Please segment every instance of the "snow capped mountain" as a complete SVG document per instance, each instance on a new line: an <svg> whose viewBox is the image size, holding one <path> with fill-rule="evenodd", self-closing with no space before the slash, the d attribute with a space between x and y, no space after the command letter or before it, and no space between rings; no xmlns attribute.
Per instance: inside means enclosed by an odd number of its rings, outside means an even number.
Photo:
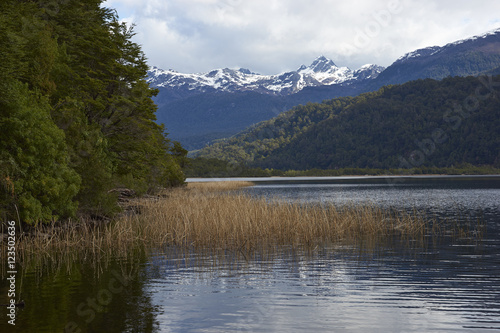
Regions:
<svg viewBox="0 0 500 333"><path fill-rule="evenodd" d="M384 67L372 64L366 64L359 69L353 72L353 79L359 82L360 81L376 79L380 73L384 71L385 69Z"/></svg>
<svg viewBox="0 0 500 333"><path fill-rule="evenodd" d="M331 60L322 55L314 60L310 66L303 65L296 71L287 72L275 75L263 75L254 73L247 69L231 69L227 68L214 70L207 73L189 74L179 73L173 70L165 70L155 67L150 68L148 75L148 83L154 87L179 89L196 92L223 91L227 92L242 91L253 91L261 93L276 95L289 95L297 92L307 87L330 85L348 85L358 81L375 79L385 68L374 65L366 65L357 70L353 71L346 67L339 67Z"/></svg>
<svg viewBox="0 0 500 333"><path fill-rule="evenodd" d="M399 64L411 59L422 57L428 57L433 56L446 51L450 49L455 48L458 46L463 46L471 42L477 42L485 39L489 37L494 37L500 34L500 28L487 32L483 34L460 40L447 44L441 47L439 46L433 46L420 49L407 53L396 60L395 64Z"/></svg>
<svg viewBox="0 0 500 333"><path fill-rule="evenodd" d="M323 56L319 56L309 67L301 66L297 72L303 76L304 80L309 81L311 86L339 84L353 80L353 72L349 68L345 67L337 67L333 61Z"/></svg>
<svg viewBox="0 0 500 333"><path fill-rule="evenodd" d="M446 46L451 45L455 45L462 44L467 42L472 41L483 39L484 39L490 36L495 36L500 33L500 28L499 28L492 30L485 33L468 38L451 43L446 45Z"/></svg>
<svg viewBox="0 0 500 333"><path fill-rule="evenodd" d="M247 69L217 69L206 73L188 74L152 67L148 74L148 81L151 86L159 88L160 92L155 98L155 102L158 106L158 122L166 124L170 137L181 142L189 150L199 149L214 140L229 137L256 123L276 116L279 112L287 110L299 104L321 101L343 96L355 96L361 93L375 91L386 85L402 84L411 80L428 79L440 80L449 76L475 76L487 73L500 73L500 28L487 33L451 43L444 46L434 46L420 49L406 54L385 69L376 65L365 65L356 70L338 66L331 60L323 56L316 58L309 66L303 65L296 70L274 75L259 75Z"/></svg>
<svg viewBox="0 0 500 333"><path fill-rule="evenodd" d="M369 88L373 90L382 86L390 84L399 84L413 80L429 78L440 80L449 76L476 76L500 68L500 29L496 29L486 33L468 38L449 43L443 46L433 46L416 50L405 54L384 70L377 78Z"/></svg>
<svg viewBox="0 0 500 333"><path fill-rule="evenodd" d="M424 57L431 56L439 52L442 48L438 46L431 46L433 47L429 47L421 49L420 49L407 53L399 58L393 63L396 64L402 63L410 59L420 57Z"/></svg>
<svg viewBox="0 0 500 333"><path fill-rule="evenodd" d="M465 58L469 49L486 54L498 53L500 49L500 28L483 34L454 42L441 47L433 46L416 50L403 55L387 68L369 64L365 65L354 71L346 67L339 67L330 59L324 56L319 56L309 66L303 65L296 70L273 75L261 75L244 68L234 69L225 68L213 70L209 72L190 74L177 72L173 70L163 70L157 67L151 67L148 73L148 82L153 87L161 88L164 101L190 96L194 94L213 92L254 92L271 95L285 96L297 93L308 87L355 87L359 84L372 87L395 83L400 83L424 77L439 78L443 75L448 76L480 73L482 70L475 63L471 65L479 68L461 71L469 64L461 67L450 67L449 62L458 54L462 54ZM431 71L427 62L429 60L440 68ZM440 72L441 76L435 77Z"/></svg>

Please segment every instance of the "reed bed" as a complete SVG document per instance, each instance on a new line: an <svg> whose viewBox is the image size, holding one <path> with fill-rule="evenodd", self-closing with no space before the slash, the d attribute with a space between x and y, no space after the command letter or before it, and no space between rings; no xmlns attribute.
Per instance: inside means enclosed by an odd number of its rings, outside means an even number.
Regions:
<svg viewBox="0 0 500 333"><path fill-rule="evenodd" d="M188 183L187 188L189 190L195 190L198 192L217 192L232 191L240 189L246 187L254 185L252 182L246 181L222 181L218 182L214 181L215 182L209 181L211 182L196 182Z"/></svg>
<svg viewBox="0 0 500 333"><path fill-rule="evenodd" d="M270 201L263 198L256 198L243 194L223 194L189 189L183 192L172 192L167 200L145 201L141 202L143 212L139 218L144 225L142 229L144 237L158 244L168 244L198 248L233 249L250 249L262 246L276 245L315 246L321 243L347 242L367 239L391 237L397 235L414 238L422 238L426 230L426 222L422 217L387 211L372 206L336 208L332 205L306 205L275 200Z"/></svg>
<svg viewBox="0 0 500 333"><path fill-rule="evenodd" d="M90 257L97 261L105 260L108 256L125 256L135 251L170 247L191 249L228 250L242 253L281 245L310 248L323 244L344 244L373 243L390 239L395 236L411 239L422 239L428 234L433 232L432 224L417 214L408 214L389 211L372 206L338 208L332 205L307 205L253 197L233 190L252 184L247 182L224 183L191 183L185 187L165 191L161 196L133 199L128 204L134 213L126 214L109 224L99 225L83 220L66 224L65 228L55 225L46 227L42 232L21 236L16 248L18 257L22 262L35 257L51 258L72 257L77 253L80 258ZM6 251L3 243L1 251Z"/></svg>

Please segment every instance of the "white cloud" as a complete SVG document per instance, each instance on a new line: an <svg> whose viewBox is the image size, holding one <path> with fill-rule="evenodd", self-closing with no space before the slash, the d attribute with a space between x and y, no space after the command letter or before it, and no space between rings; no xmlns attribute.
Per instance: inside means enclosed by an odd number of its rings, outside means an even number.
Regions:
<svg viewBox="0 0 500 333"><path fill-rule="evenodd" d="M366 63L374 63L387 66L404 53L426 46L439 45L485 32L500 26L500 3L487 0L466 1L454 0L353 0L349 1L327 0L109 0L103 5L117 9L124 21L132 21L137 25L135 41L142 45L151 65L187 72L201 72L220 67L244 67L266 74L295 69L303 63L308 64L317 56L322 54L333 59L337 64L355 69Z"/></svg>

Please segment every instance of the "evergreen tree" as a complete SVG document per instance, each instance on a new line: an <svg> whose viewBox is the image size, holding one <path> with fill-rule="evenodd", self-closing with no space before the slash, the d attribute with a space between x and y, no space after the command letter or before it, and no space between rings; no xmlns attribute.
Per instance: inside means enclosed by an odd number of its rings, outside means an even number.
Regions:
<svg viewBox="0 0 500 333"><path fill-rule="evenodd" d="M119 22L115 11L101 7L102 0L29 0L21 1L7 0L0 3L0 179L2 186L0 201L3 216L12 215L13 208L18 207L22 220L29 223L46 222L59 217L74 216L78 206L81 213L110 215L117 209L116 198L109 191L116 186L128 186L140 192L182 184L184 177L175 154L179 150L166 138L163 127L155 122L156 106L151 99L157 92L146 84L147 65L145 57L139 46L131 41L133 30Z"/></svg>
<svg viewBox="0 0 500 333"><path fill-rule="evenodd" d="M62 217L74 216L77 209L77 202L72 200L79 191L80 179L78 174L68 166L69 160L66 148L64 132L53 123L50 116L50 107L46 98L29 91L27 85L16 81L9 83L9 88L3 91L0 106L0 170L3 188L1 192L0 201L4 220L10 218L18 218L13 213L17 210L20 214L20 218L27 223L34 223L53 220Z"/></svg>

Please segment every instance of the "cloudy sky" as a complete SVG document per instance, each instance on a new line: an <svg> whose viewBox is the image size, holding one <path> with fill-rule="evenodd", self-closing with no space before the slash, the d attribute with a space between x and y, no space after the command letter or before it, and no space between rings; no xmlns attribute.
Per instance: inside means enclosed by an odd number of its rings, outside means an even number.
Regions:
<svg viewBox="0 0 500 333"><path fill-rule="evenodd" d="M296 69L302 64L309 65L317 56L322 55L332 59L338 65L356 69L365 64L370 63L387 66L405 53L427 46L440 45L486 32L500 27L500 1L492 0L272 0L108 0L103 5L116 9L121 19L136 24L134 41L142 45L150 64L165 69L173 69L184 73L204 72L217 68L234 68L243 67L262 74L273 74Z"/></svg>

